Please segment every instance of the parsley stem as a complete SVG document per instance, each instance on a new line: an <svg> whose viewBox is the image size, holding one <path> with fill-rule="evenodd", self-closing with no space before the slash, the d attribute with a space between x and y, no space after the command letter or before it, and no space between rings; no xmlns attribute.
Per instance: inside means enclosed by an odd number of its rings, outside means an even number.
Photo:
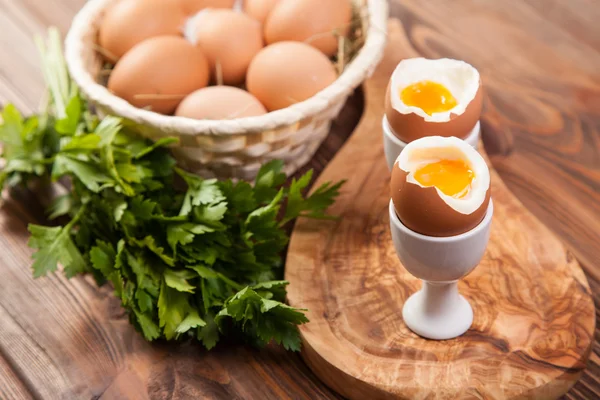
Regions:
<svg viewBox="0 0 600 400"><path fill-rule="evenodd" d="M246 286L237 283L227 277L221 273L219 272L217 272L218 275L221 280L222 280L230 286L239 291L240 290L244 288Z"/></svg>
<svg viewBox="0 0 600 400"><path fill-rule="evenodd" d="M71 230L76 223L80 220L86 210L88 205L87 204L83 204L79 209L75 215L64 228L67 232Z"/></svg>

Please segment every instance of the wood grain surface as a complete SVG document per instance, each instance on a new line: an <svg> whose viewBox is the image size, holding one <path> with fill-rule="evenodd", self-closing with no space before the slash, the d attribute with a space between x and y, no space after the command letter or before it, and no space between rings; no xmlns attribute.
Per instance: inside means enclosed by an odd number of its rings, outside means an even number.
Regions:
<svg viewBox="0 0 600 400"><path fill-rule="evenodd" d="M479 67L487 88L483 141L493 164L510 190L570 248L586 272L596 303L600 307L600 195L600 75L600 7L596 0L456 0L391 0L392 14L402 19L412 55L461 57ZM158 398L183 399L195 394L211 398L337 398L334 392L318 381L298 357L272 347L261 351L233 344L208 353L195 346L146 345L128 326L117 303L107 290L97 291L92 282L81 278L68 281L59 276L34 281L29 270L31 251L25 247L27 222L39 220L42 211L29 197L6 202L0 213L0 399L41 398ZM0 102L12 101L25 112L37 109L43 85L32 34L43 34L48 25L57 25L63 33L85 0L0 0ZM320 171L356 125L362 108L362 96L359 91L347 104L333 131L309 165ZM566 397L572 399L594 399L600 397L600 345L596 343L583 377Z"/></svg>
<svg viewBox="0 0 600 400"><path fill-rule="evenodd" d="M366 102L363 118L350 139L323 171L316 184L348 178L345 190L330 211L341 219L330 221L301 220L296 223L288 250L285 276L290 282L288 297L291 306L308 309L310 323L301 327L304 360L319 377L338 392L352 399L522 399L559 398L578 380L586 364L593 340L595 312L587 281L577 262L554 235L517 201L492 168L491 174L494 215L490 239L485 255L476 269L459 283L459 289L473 307L474 321L469 331L457 339L446 341L426 340L411 332L403 321L401 309L407 298L421 288L421 282L402 267L393 246L389 227L390 175L384 155L383 141L372 139L381 128L382 100L394 68L406 55L406 39L400 20L394 19L389 23L387 48L381 64L364 86Z"/></svg>

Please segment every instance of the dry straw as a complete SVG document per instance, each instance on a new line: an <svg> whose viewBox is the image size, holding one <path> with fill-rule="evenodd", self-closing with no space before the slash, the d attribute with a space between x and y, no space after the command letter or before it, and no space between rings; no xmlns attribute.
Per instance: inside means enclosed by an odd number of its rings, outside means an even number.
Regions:
<svg viewBox="0 0 600 400"><path fill-rule="evenodd" d="M284 159L286 172L290 174L310 160L312 156L329 131L331 122L335 119L347 98L358 85L371 74L382 56L385 44L388 7L387 0L354 0L354 15L348 36L339 38L338 54L335 61L336 67L342 73L334 83L308 100L262 116L225 120L199 120L163 115L135 107L110 93L101 83L105 81L107 73L96 42L99 24L106 8L118 0L90 0L74 19L66 40L66 60L71 75L83 93L100 113L119 116L143 135L155 139L166 136L177 136L181 142L171 150L184 167L206 176L229 178L252 179L264 162L274 159Z"/></svg>

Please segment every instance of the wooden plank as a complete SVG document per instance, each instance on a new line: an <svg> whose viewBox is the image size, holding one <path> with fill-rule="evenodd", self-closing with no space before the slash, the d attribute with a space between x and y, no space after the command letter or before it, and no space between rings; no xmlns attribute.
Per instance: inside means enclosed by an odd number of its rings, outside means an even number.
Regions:
<svg viewBox="0 0 600 400"><path fill-rule="evenodd" d="M6 361L4 356L0 356L0 398L5 399L26 400L33 399L33 395L31 394L7 361Z"/></svg>
<svg viewBox="0 0 600 400"><path fill-rule="evenodd" d="M592 345L595 325L595 311L586 279L578 264L555 237L518 202L491 167L494 219L486 254L477 268L458 284L474 310L475 317L472 328L459 338L446 341L433 341L421 338L409 330L402 318L401 306L422 284L402 267L394 250L389 226L390 178L381 141L373 142L373 132L380 129L383 97L392 71L403 57L406 38L398 19L389 24L387 53L372 78L365 83L366 111L354 134L326 168L315 185L348 177L344 192L330 210L341 219L332 222L304 220L297 221L289 247L285 275L290 284L288 298L292 307L307 308L311 323L301 327L305 360L317 375L337 391L352 399L375 398L419 398L436 399L461 398L520 399L525 392L532 398L556 398L566 393L582 374Z"/></svg>
<svg viewBox="0 0 600 400"><path fill-rule="evenodd" d="M36 280L31 277L30 260L31 250L26 247L26 223L33 219L28 211L28 207L40 207L22 194L17 201L10 199L4 202L0 214L0 321L0 365L9 364L19 369L15 379L37 398L155 398L167 390L176 398L184 399L193 396L215 398L306 398L335 397L331 391L318 382L297 356L276 347L260 350L249 349L234 343L225 344L209 353L197 344L148 344L131 328L117 300L113 297L109 288L97 289L89 278L66 279L60 274Z"/></svg>
<svg viewBox="0 0 600 400"><path fill-rule="evenodd" d="M600 27L597 23L600 11L593 0L562 1L558 0L504 1L445 1L392 0L392 14L402 19L407 35L407 45L412 49L411 56L463 58L477 66L482 73L486 94L483 126L483 143L494 167L510 191L541 221L559 236L580 262L588 279L596 305L600 304L600 269L596 263L600 258L600 175L598 171L600 124L600 83L597 77L597 67L600 61ZM569 394L569 398L578 399L600 397L600 378L599 347L594 345L594 353L581 380ZM594 336L600 337L600 328Z"/></svg>
<svg viewBox="0 0 600 400"><path fill-rule="evenodd" d="M62 392L61 388L68 387L63 375L57 366L53 364L45 352L12 317L5 308L0 307L0 317L3 322L0 327L0 337L2 357L16 367L17 373L23 385L37 398L50 398Z"/></svg>
<svg viewBox="0 0 600 400"><path fill-rule="evenodd" d="M46 279L34 280L29 269L31 250L26 247L27 235L25 218L29 219L22 209L9 200L4 203L0 215L0 248L5 249L0 254L0 265L13 267L0 269L0 315L4 323L0 328L0 347L4 356L20 369L19 375L30 391L43 398L56 398L86 394L88 386L103 385L102 372L108 377L120 360L115 345L102 326L98 326L100 319L95 309L103 304L100 300L106 293L99 293L83 280L68 281L59 274ZM90 307L91 300L95 300L96 307ZM84 381L86 386L78 387Z"/></svg>
<svg viewBox="0 0 600 400"><path fill-rule="evenodd" d="M231 398L337 398L334 394L315 378L297 355L290 354L278 348L258 351L233 343L227 349L219 348L210 354L197 345L187 346L183 353L178 345L149 345L132 330L117 301L106 287L99 291L90 280L78 278L70 281L59 275L33 281L31 274L31 251L26 245L27 237L26 224L40 218L40 205L30 196L20 193L17 201L9 200L2 205L0 220L0 306L3 324L0 328L0 372L8 371L0 378L0 398L111 398L142 399L167 394L173 398L189 398L190 393L209 398L220 398L225 394ZM33 34L44 33L47 25L58 24L64 33L71 18L65 19L61 0L47 2L0 0L0 23L4 28L4 39L0 38L0 50L4 56L0 63L0 100L13 102L24 111L36 110L43 86L36 50L32 38ZM361 115L351 109L343 112L339 121L338 134L324 144L327 154L333 154ZM318 163L325 164L327 158L320 155ZM12 365L19 369L18 375L12 369Z"/></svg>
<svg viewBox="0 0 600 400"><path fill-rule="evenodd" d="M509 188L533 213L558 234L583 264L596 300L600 305L600 269L592 263L600 258L600 247L597 209L600 178L597 173L600 147L598 140L600 106L597 72L600 31L598 8L595 0L515 0L499 2L491 0L424 1L414 0L391 0L392 14L403 19L412 55L451 56L467 59L479 67L485 79L494 83L486 99L487 107L484 143L494 165ZM13 101L24 111L37 109L42 88L37 55L31 38L34 33L43 33L47 25L58 25L62 32L66 32L72 16L86 0L0 0L0 26L4 27L0 41L0 102ZM256 368L267 368L277 380L281 369L301 388L298 396L333 397L332 392L322 386L296 355L272 356L250 352L242 362L235 357L240 348L235 345L222 365L224 370L234 365L240 373L228 379L239 380L234 387L253 387L243 393L260 396L257 382L244 380L244 374ZM362 109L362 96L359 91L350 101L326 142L309 165L321 171L355 126ZM105 398L116 398L114 387L123 387L129 378L143 391L147 391L143 372L139 381L130 377L127 365L140 369L144 362L134 362L126 358L105 382L88 390L95 396L105 393ZM600 397L600 350L595 346L593 355L582 380L568 396L574 399ZM125 332L122 346L128 349L140 345L119 312L119 304L106 293L99 298L108 317L102 324L115 332ZM17 264L0 264L0 280L18 270L29 275L29 251L23 244L14 251L23 255ZM178 370L196 364L177 361L178 351L162 349L170 361L165 365L153 358L153 369ZM214 399L225 393L235 397L236 389L220 392L220 387L231 387L204 377L201 370L193 387L211 387ZM31 282L20 279L14 291L26 290ZM29 201L22 208L38 209L33 215L40 215L40 207ZM197 347L192 358L206 357ZM39 324L34 320L25 323L27 327ZM13 252L12 248L0 247L2 252ZM571 204L569 212L564 212L564 204ZM89 285L87 281L78 279L79 285ZM57 285L62 291L74 289ZM46 334L41 326L36 334ZM23 216L23 221L32 221L30 217ZM283 391L290 394L292 386ZM75 368L71 363L63 368ZM518 102L522 96L528 101Z"/></svg>

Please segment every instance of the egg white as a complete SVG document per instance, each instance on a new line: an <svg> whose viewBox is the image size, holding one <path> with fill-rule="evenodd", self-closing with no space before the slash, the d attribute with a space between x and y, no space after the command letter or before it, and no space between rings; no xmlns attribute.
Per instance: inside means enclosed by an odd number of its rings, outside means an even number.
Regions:
<svg viewBox="0 0 600 400"><path fill-rule="evenodd" d="M408 144L399 155L395 164L404 171L408 173L406 181L424 188L414 177L414 173L423 166L443 160L462 160L475 173L469 191L464 197L456 198L447 195L435 188L438 195L449 207L462 214L469 215L476 211L483 203L490 186L490 176L488 167L482 156L472 147L464 141L455 137L428 136L414 141Z"/></svg>
<svg viewBox="0 0 600 400"><path fill-rule="evenodd" d="M390 96L391 105L398 112L404 114L414 113L422 117L427 122L449 122L451 114L460 115L464 113L467 107L476 96L480 83L480 76L478 71L471 65L463 61L444 58L438 59L413 58L401 61L392 74L390 87L391 91ZM419 107L409 106L403 103L400 97L400 92L406 87L423 80L427 80L442 84L450 91L457 101L457 105L450 110L429 115Z"/></svg>

